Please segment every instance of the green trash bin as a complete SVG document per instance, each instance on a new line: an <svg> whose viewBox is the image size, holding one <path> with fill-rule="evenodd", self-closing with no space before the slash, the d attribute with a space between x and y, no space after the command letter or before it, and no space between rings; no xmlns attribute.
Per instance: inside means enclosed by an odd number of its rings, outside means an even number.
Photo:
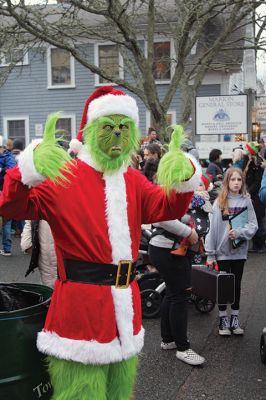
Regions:
<svg viewBox="0 0 266 400"><path fill-rule="evenodd" d="M35 292L42 296L41 302L32 306L13 311L0 311L0 391L0 400L34 400L38 399L45 400L50 399L52 394L52 389L48 374L45 365L45 356L40 353L37 349L36 344L37 333L42 330L52 293L52 289L46 286L37 284L15 283L14 286L19 289Z"/></svg>

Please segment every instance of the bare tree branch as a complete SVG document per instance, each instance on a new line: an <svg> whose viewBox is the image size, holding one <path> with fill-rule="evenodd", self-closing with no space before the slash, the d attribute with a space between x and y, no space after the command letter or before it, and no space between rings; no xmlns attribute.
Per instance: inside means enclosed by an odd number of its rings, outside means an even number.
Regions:
<svg viewBox="0 0 266 400"><path fill-rule="evenodd" d="M243 58L243 51L250 49L265 51L266 40L264 34L266 23L266 14L259 7L266 4L266 1L242 0L207 0L203 1L187 0L69 0L60 4L49 5L48 0L36 5L28 5L23 1L0 0L0 34L1 54L11 57L13 49L20 47L23 51L41 49L48 44L70 52L77 61L92 72L127 89L139 97L151 112L156 126L163 136L166 130L166 115L175 94L179 90L182 100L182 109L180 120L185 123L189 120L192 98L197 92L206 73L210 70L218 70L236 63L240 65ZM109 69L100 67L89 58L88 47L91 43L103 43L108 41L117 46L124 59L124 79L116 75ZM160 95L154 74L160 63L172 71L170 84L165 86L164 95ZM160 61L155 53L154 43L158 39L172 42L175 54L163 55ZM15 59L5 68L1 68L1 75L3 82L16 64ZM252 37L245 33L250 24L257 26L256 36ZM191 53L196 47L196 54Z"/></svg>

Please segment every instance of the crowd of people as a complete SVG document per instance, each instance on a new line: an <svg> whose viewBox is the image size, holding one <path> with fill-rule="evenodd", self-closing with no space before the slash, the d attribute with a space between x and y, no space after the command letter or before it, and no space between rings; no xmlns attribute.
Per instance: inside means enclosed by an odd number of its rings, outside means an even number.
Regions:
<svg viewBox="0 0 266 400"><path fill-rule="evenodd" d="M221 336L244 335L244 330L241 326L239 316L241 288L241 281L248 252L266 253L265 204L266 191L261 194L260 190L263 185L262 178L264 172L264 182L266 183L265 165L266 167L264 143L248 142L245 147L239 146L234 149L232 158L225 169L222 164L222 151L218 149L211 149L209 156L208 165L202 176L202 186L195 190L190 209L206 208L205 216L209 221L210 226L203 236L196 228L197 224L190 225L188 220L184 217L180 220L162 222L153 224L153 232L149 247L150 260L160 273L166 284L166 294L163 299L161 310L161 333L162 341L161 346L162 350L177 349L177 358L191 365L200 365L204 363L204 358L192 350L187 335L187 304L191 289L191 270L193 254L203 247L199 245L204 240L204 251L207 256L207 265L216 265L219 270L235 274L235 300L231 307L231 312L228 316L227 305L218 305L219 320L218 331ZM157 182L156 172L161 158L164 152L158 142L152 129L155 145L147 140L142 144L143 158L136 167L153 183ZM183 151L193 154L195 158L199 158L197 152L190 139L185 139L182 146ZM233 219L241 213L242 225L236 228L232 224ZM185 252L182 245L185 241Z"/></svg>
<svg viewBox="0 0 266 400"><path fill-rule="evenodd" d="M200 185L195 191L187 214L180 220L162 221L158 223L154 221L152 238L149 245L149 254L151 262L161 274L166 284L166 291L161 310L161 349L166 350L176 349L176 355L178 359L191 365L202 365L206 360L192 349L187 334L187 305L191 290L191 272L193 255L198 252L207 254L208 265L217 264L220 271L232 272L235 276L235 299L229 316L226 305L218 305L219 319L218 333L224 336L245 334L239 319L241 291L241 281L248 252L266 253L265 207L266 197L266 152L262 143L250 142L245 148L237 147L233 152L231 161L226 171L222 164L222 152L218 149L213 149L209 155L208 166L202 173ZM45 220L34 221L12 221L3 217L2 226L2 249L0 255L9 257L12 252L11 230L13 225L21 237L21 250L31 255L27 275L38 266L43 284L53 287L57 277L56 268L56 257L53 245L53 238L48 224ZM140 141L139 150L132 155L131 167L137 169L151 182L157 184L157 172L160 161L167 149L159 140L155 128L149 128L148 136ZM0 135L0 190L2 190L6 170L14 167L23 148L23 144L18 140L5 142ZM191 140L187 138L183 141L182 149L199 161L199 155ZM197 227L193 218L193 212L200 212L204 214L206 229ZM236 228L231 223L231 219L243 212L242 225Z"/></svg>

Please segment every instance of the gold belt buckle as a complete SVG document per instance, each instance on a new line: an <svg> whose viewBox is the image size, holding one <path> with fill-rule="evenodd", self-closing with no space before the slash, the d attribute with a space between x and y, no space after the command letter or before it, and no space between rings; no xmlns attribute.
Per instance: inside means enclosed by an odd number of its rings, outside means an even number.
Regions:
<svg viewBox="0 0 266 400"><path fill-rule="evenodd" d="M128 288L130 281L130 277L132 266L132 261L130 260L121 260L118 262L118 266L117 270L115 287L121 289ZM121 270L123 264L127 264L127 276L126 283L122 285L120 284Z"/></svg>

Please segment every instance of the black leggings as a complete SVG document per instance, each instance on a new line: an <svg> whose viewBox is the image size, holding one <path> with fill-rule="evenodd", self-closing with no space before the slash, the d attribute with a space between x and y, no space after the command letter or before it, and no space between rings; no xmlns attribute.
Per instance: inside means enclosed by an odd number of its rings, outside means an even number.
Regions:
<svg viewBox="0 0 266 400"><path fill-rule="evenodd" d="M185 351L190 347L187 335L187 304L190 293L191 282L191 262L189 256L177 256L170 254L170 249L161 248L150 245L149 248L149 254L151 262L158 270L164 279L166 286L166 292L162 302L161 315L161 332L162 340L167 343L173 341L176 343L178 351Z"/></svg>
<svg viewBox="0 0 266 400"><path fill-rule="evenodd" d="M235 302L231 305L231 309L235 310L239 310L240 305L241 283L244 268L244 264L246 260L240 259L242 260L223 260L217 261L219 268L220 271L225 271L229 273L233 273L235 276ZM226 305L220 305L219 308L220 311L225 311L227 307Z"/></svg>

